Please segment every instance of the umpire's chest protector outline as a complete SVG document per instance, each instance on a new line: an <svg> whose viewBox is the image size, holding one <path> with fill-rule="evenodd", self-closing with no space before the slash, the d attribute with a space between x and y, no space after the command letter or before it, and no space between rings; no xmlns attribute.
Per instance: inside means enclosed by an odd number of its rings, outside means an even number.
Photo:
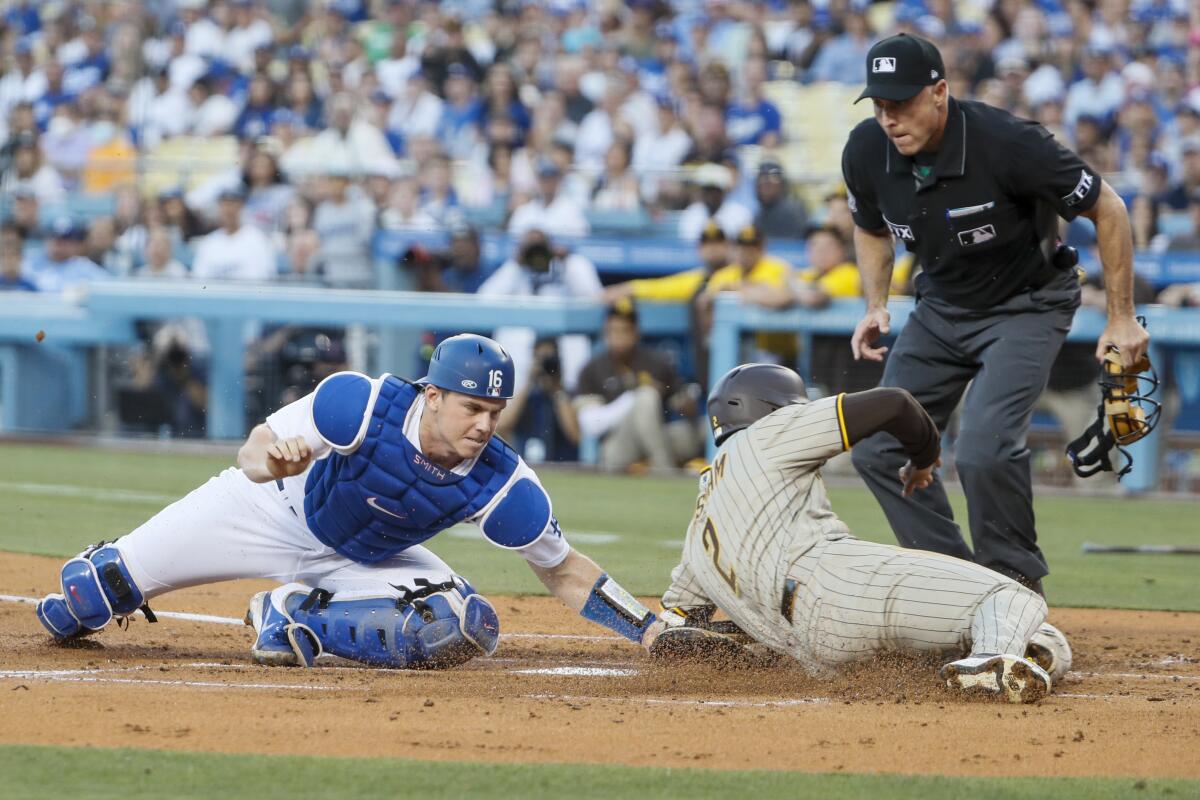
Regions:
<svg viewBox="0 0 1200 800"><path fill-rule="evenodd" d="M365 427L359 445L349 452L336 452L314 463L306 480L304 506L308 528L319 541L346 557L361 563L378 563L482 511L507 484L521 463L514 449L495 436L484 449L470 473L461 476L431 462L403 435L406 418L420 388L393 376L385 375L369 411L364 408Z"/></svg>

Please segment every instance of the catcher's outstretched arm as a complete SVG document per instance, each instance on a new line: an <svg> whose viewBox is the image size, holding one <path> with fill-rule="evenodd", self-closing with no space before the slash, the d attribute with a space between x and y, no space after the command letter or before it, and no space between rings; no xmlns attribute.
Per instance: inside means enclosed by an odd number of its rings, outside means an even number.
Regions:
<svg viewBox="0 0 1200 800"><path fill-rule="evenodd" d="M566 558L553 567L545 567L529 562L531 568L547 588L566 605L581 614L584 618L608 628L634 642L648 646L664 625L657 616L610 577L590 558L572 548Z"/></svg>

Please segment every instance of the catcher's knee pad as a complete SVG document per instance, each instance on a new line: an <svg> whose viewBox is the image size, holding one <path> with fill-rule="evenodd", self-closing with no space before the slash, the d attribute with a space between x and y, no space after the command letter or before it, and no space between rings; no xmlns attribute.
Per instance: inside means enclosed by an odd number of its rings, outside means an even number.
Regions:
<svg viewBox="0 0 1200 800"><path fill-rule="evenodd" d="M418 580L417 590L405 590L403 597L359 597L343 599L318 590L305 597L292 595L285 604L292 617L315 633L325 651L356 661L398 668L445 668L464 663L481 654L491 656L499 643L499 619L492 605L460 578L439 584Z"/></svg>
<svg viewBox="0 0 1200 800"><path fill-rule="evenodd" d="M66 563L61 570L61 594L50 594L38 604L36 611L38 618L51 634L60 640L100 630L114 618L122 618L145 606L145 596L134 581L118 549L114 546L102 544L90 548Z"/></svg>

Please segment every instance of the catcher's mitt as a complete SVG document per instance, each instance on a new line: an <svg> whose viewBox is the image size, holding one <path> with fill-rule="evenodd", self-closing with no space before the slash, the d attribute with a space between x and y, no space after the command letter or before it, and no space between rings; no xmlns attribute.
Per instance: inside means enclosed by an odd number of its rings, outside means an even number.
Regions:
<svg viewBox="0 0 1200 800"><path fill-rule="evenodd" d="M1133 461L1125 447L1143 438L1153 430L1158 422L1162 404L1152 398L1160 383L1148 357L1144 356L1131 367L1124 367L1117 347L1110 346L1106 352L1100 379L1101 402L1097 409L1098 418L1081 436L1068 445L1066 451L1075 472L1082 477L1088 477L1102 471L1116 471L1118 480L1130 471ZM1114 448L1125 458L1125 464L1116 470L1109 455Z"/></svg>

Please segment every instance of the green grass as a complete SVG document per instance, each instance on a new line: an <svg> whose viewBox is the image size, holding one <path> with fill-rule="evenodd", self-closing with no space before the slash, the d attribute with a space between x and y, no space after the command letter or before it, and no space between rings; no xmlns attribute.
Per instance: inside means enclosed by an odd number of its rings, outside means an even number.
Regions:
<svg viewBox="0 0 1200 800"><path fill-rule="evenodd" d="M312 797L363 798L559 798L612 800L627 797L649 800L657 798L822 798L826 800L933 800L937 798L1095 800L1122 798L1200 797L1200 781L1073 778L969 778L823 774L757 771L715 771L587 765L519 765L372 759L343 759L282 756L258 756L55 747L0 746L0 773L3 777L3 796L15 800L78 798L221 798L225 800L293 800Z"/></svg>
<svg viewBox="0 0 1200 800"><path fill-rule="evenodd" d="M61 556L72 555L88 543L124 534L151 516L171 498L179 497L231 463L233 456L127 453L96 449L0 444L0 550ZM1200 556L1082 555L1082 542L1200 544L1195 502L1121 498L1043 497L1037 499L1040 538L1053 572L1046 585L1053 605L1188 610L1200 610L1200 594L1193 589ZM654 595L662 592L679 549L669 543L681 539L695 499L695 479L610 477L581 472L543 470L541 476L554 499L556 512L567 533L584 532L574 542L637 594ZM443 535L432 541L430 547L486 593L544 593L544 589L520 559L485 542ZM831 489L834 508L859 536L877 541L894 542L881 511L867 490L856 487ZM617 542L588 542L588 532L618 533ZM962 496L952 496L959 519L966 518Z"/></svg>

